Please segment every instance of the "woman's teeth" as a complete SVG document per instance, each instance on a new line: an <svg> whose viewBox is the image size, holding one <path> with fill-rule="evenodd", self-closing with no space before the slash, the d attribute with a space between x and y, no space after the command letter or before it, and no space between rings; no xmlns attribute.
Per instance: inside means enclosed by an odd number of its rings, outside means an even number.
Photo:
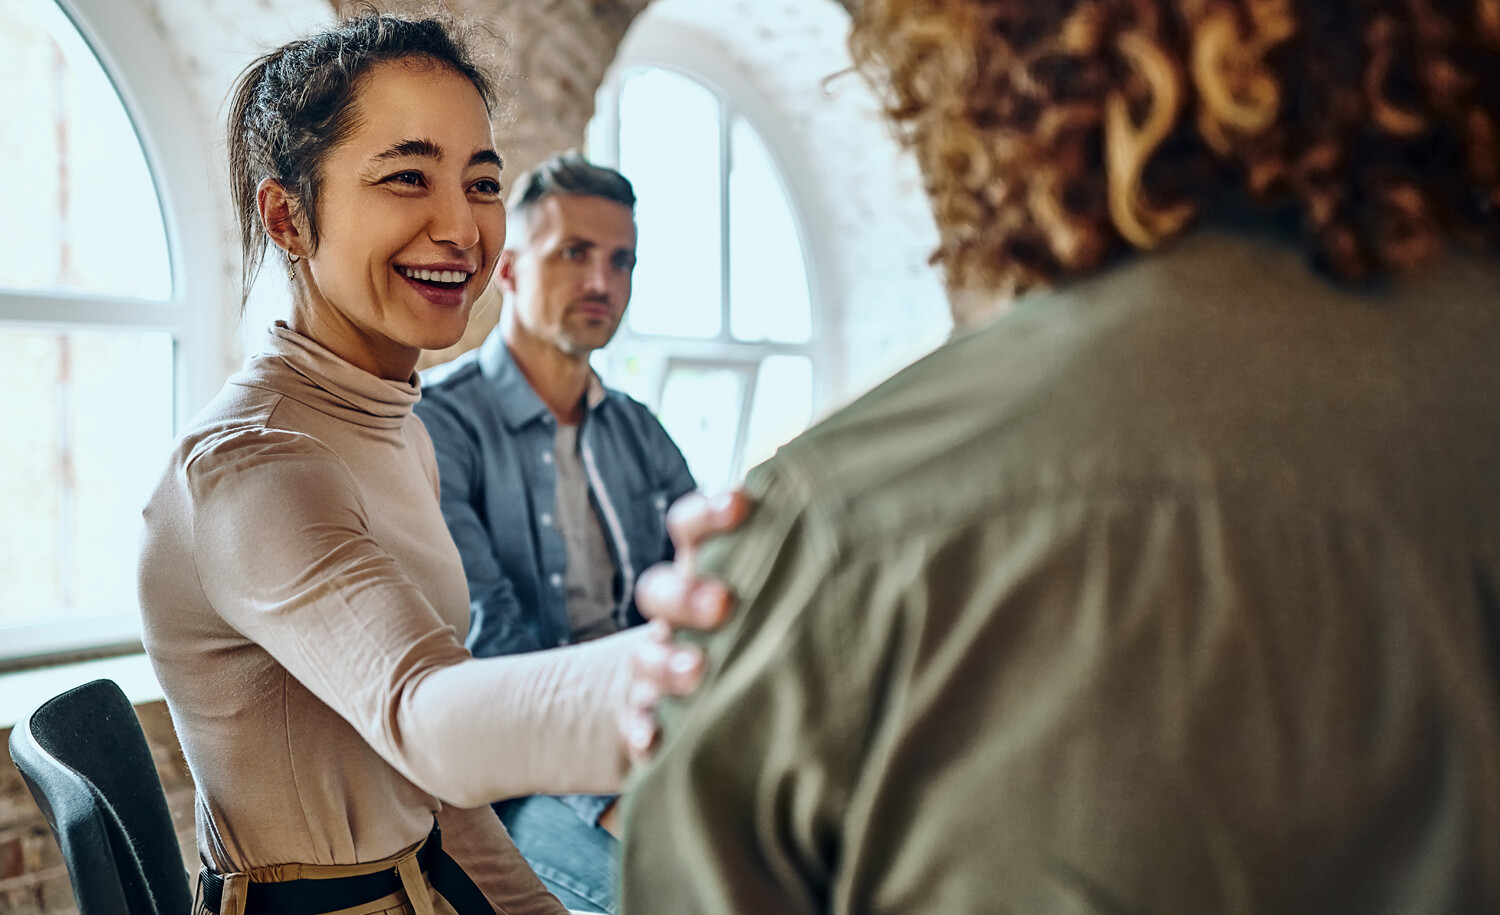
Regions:
<svg viewBox="0 0 1500 915"><path fill-rule="evenodd" d="M421 281L453 284L466 282L471 273L460 271L419 269L403 267L399 268L404 275L410 278Z"/></svg>

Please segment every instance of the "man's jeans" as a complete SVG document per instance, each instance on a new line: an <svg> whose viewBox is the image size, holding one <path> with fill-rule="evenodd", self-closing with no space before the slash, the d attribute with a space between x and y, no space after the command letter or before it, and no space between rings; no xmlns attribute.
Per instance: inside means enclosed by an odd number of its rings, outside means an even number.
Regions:
<svg viewBox="0 0 1500 915"><path fill-rule="evenodd" d="M581 818L573 808L552 796L534 796L505 801L494 805L520 852L549 890L571 909L615 915L616 910L616 884L618 868L618 842L608 831Z"/></svg>

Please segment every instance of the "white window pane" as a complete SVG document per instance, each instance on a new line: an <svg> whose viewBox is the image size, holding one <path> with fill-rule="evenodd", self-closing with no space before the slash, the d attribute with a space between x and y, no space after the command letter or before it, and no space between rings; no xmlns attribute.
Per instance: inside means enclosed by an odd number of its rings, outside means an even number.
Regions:
<svg viewBox="0 0 1500 915"><path fill-rule="evenodd" d="M811 359L802 356L776 355L765 358L757 374L748 427L744 467L753 467L772 456L776 449L803 431L811 421L813 376Z"/></svg>
<svg viewBox="0 0 1500 915"><path fill-rule="evenodd" d="M596 350L590 358L591 366L607 386L619 390L655 410L657 392L655 384L659 360L649 358L638 352L627 352L626 347L617 345L614 351Z"/></svg>
<svg viewBox="0 0 1500 915"><path fill-rule="evenodd" d="M126 297L166 300L172 289L162 210L138 137L114 87L76 29L53 0L0 0L0 154L9 174L0 191L0 288L36 290L63 289Z"/></svg>
<svg viewBox="0 0 1500 915"><path fill-rule="evenodd" d="M0 442L0 500L6 507L0 542L0 627L127 612L135 610L134 567L144 501L163 466L172 437L173 342L164 332L39 331L0 327L0 360L21 388L9 403L13 418Z"/></svg>
<svg viewBox="0 0 1500 915"><path fill-rule="evenodd" d="M736 442L745 390L745 373L724 367L674 365L668 369L663 388L659 418L682 452L701 488L708 492L715 492L726 487L732 480Z"/></svg>
<svg viewBox="0 0 1500 915"><path fill-rule="evenodd" d="M807 342L813 334L808 279L797 224L774 163L760 135L743 119L735 118L731 130L731 169L729 179L730 284L731 332L735 338L746 341Z"/></svg>
<svg viewBox="0 0 1500 915"><path fill-rule="evenodd" d="M637 333L706 338L717 336L721 330L720 153L720 108L717 98L703 86L663 69L646 69L625 79L620 96L620 170L632 181L637 194L638 258L627 321Z"/></svg>

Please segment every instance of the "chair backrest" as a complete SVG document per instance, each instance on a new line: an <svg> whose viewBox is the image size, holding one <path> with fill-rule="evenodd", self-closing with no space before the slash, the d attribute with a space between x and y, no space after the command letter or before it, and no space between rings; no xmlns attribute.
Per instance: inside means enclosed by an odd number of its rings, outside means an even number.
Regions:
<svg viewBox="0 0 1500 915"><path fill-rule="evenodd" d="M187 876L160 781L141 726L127 697L113 681L100 679L68 691L47 701L13 729L9 743L11 755L52 829L68 869L80 915L187 915L192 905Z"/></svg>

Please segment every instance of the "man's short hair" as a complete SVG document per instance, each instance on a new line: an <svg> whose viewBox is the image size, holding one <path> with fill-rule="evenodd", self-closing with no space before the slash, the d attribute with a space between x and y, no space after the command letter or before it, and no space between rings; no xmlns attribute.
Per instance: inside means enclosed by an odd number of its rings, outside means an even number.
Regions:
<svg viewBox="0 0 1500 915"><path fill-rule="evenodd" d="M634 214L636 198L632 183L618 171L589 162L576 150L571 149L551 156L517 178L508 206L512 230L524 231L525 217L529 210L548 197L555 195L596 196L621 204Z"/></svg>

